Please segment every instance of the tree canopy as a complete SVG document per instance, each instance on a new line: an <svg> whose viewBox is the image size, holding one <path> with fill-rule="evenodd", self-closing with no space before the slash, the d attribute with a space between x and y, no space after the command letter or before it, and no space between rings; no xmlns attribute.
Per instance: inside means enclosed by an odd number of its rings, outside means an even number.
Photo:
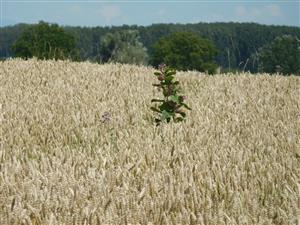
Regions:
<svg viewBox="0 0 300 225"><path fill-rule="evenodd" d="M214 72L217 67L213 60L217 53L217 49L211 41L202 38L192 33L184 32L177 32L162 38L155 43L153 47L153 52L152 56L151 61L154 66L158 66L159 64L164 63L173 68L180 70L196 70L210 73L214 73Z"/></svg>
<svg viewBox="0 0 300 225"><path fill-rule="evenodd" d="M285 36L278 37L271 43L266 45L260 49L258 56L260 70L264 72L271 73L281 73L286 75L295 74L300 74L300 40L296 37L289 35L283 35Z"/></svg>
<svg viewBox="0 0 300 225"><path fill-rule="evenodd" d="M126 30L122 31L113 33L107 33L102 39L100 43L100 53L102 62L115 62L133 64L146 64L148 56L146 49L143 45L139 40L139 36L138 31L132 30Z"/></svg>
<svg viewBox="0 0 300 225"><path fill-rule="evenodd" d="M15 56L25 58L37 57L39 59L61 59L68 58L74 56L75 48L75 42L74 37L64 31L64 29L60 27L56 24L49 24L42 21L37 24L29 27L24 30L19 37L15 42L12 47Z"/></svg>
<svg viewBox="0 0 300 225"><path fill-rule="evenodd" d="M138 30L140 37L140 41L147 50L151 59L153 52L153 44L161 38L166 37L171 34L177 32L190 32L202 38L208 39L214 43L218 50L218 54L215 58L216 62L221 68L222 72L227 71L246 70L244 71L258 72L259 66L257 62L252 56L257 56L260 48L267 44L271 43L277 37L288 34L296 37L300 39L300 27L265 25L254 23L236 23L232 22L226 23L222 22L212 23L200 23L190 24L154 24L149 26L125 25L120 26L92 27L75 27L67 26L61 27L67 34L72 35L75 39L76 50L78 53L80 60L87 60L95 62L99 62L103 56L100 51L100 43L103 39L105 35L109 33L113 34L127 30ZM12 44L20 37L24 30L37 25L27 24L19 24L17 25L4 27L0 28L0 58L14 57L15 55L12 50Z"/></svg>

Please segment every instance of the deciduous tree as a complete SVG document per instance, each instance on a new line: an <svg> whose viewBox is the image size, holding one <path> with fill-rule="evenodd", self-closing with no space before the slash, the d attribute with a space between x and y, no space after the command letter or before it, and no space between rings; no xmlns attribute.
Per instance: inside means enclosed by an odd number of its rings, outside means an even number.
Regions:
<svg viewBox="0 0 300 225"><path fill-rule="evenodd" d="M39 59L61 59L70 58L75 55L75 41L73 37L64 31L64 29L60 27L56 24L50 24L42 21L37 24L29 27L25 29L18 39L14 43L12 48L15 56L25 58L37 57Z"/></svg>
<svg viewBox="0 0 300 225"><path fill-rule="evenodd" d="M296 37L289 35L283 35L285 36L278 37L271 43L261 48L261 49L258 55L260 68L261 71L269 73L274 73L278 72L286 75L295 74L300 75L300 40Z"/></svg>
<svg viewBox="0 0 300 225"><path fill-rule="evenodd" d="M196 70L204 72L214 73L217 66L214 61L214 57L215 57L217 53L217 49L211 41L202 38L197 35L192 33L182 32L178 32L162 38L155 43L153 47L153 52L151 60L152 65L157 66L161 63L164 63L176 69L181 70Z"/></svg>

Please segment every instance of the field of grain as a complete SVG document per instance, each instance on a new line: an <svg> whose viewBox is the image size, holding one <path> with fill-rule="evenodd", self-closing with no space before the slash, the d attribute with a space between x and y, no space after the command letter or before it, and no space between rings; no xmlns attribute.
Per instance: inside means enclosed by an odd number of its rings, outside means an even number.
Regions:
<svg viewBox="0 0 300 225"><path fill-rule="evenodd" d="M290 77L246 74L210 76L194 72L178 73L177 77L188 97L187 103L193 110L189 112L185 124L164 124L157 128L152 121L153 113L149 110L152 97L161 97L159 92L151 85L156 82L152 68L116 64L100 65L88 63L73 63L65 61L9 60L0 64L0 224L46 225L63 224L202 224L208 225L237 224L241 225L256 224L264 225L275 224L300 224L300 78L295 76Z"/></svg>

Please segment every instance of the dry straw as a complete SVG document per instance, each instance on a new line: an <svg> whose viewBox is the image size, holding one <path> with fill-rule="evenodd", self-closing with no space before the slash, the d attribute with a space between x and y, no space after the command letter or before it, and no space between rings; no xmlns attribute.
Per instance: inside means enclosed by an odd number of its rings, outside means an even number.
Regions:
<svg viewBox="0 0 300 225"><path fill-rule="evenodd" d="M296 153L300 148L300 79L294 76L290 77L246 74L209 76L195 72L181 73L177 76L187 96L187 103L192 109L185 124L169 124L156 128L152 120L152 113L149 109L152 97L160 97L158 92L150 85L155 82L152 68L116 64L102 65L87 63L75 63L64 61L11 60L1 63L0 68L0 224L46 225L61 224L207 224L215 225L230 224L300 224L300 160Z"/></svg>

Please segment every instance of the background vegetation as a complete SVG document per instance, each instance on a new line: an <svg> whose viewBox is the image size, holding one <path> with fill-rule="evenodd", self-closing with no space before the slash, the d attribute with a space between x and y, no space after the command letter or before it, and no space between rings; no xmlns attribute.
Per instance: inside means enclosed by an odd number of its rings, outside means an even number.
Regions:
<svg viewBox="0 0 300 225"><path fill-rule="evenodd" d="M108 33L104 35L100 42L100 62L104 63L109 62L114 62L140 65L141 64L147 64L148 58L147 50L140 41L139 33L135 30L125 30L123 31L117 31L113 33Z"/></svg>
<svg viewBox="0 0 300 225"><path fill-rule="evenodd" d="M39 59L55 59L76 58L75 47L75 40L73 36L65 32L64 29L55 24L50 24L43 22L39 23L24 30L12 46L13 55L17 57L28 58L36 57Z"/></svg>
<svg viewBox="0 0 300 225"><path fill-rule="evenodd" d="M154 50L153 45L161 38L176 32L190 32L209 40L217 47L218 53L215 59L216 63L220 66L222 71L235 71L237 70L244 71L258 72L259 68L256 57L260 48L273 42L275 38L285 35L291 35L300 39L300 27L274 26L261 25L253 23L198 23L196 24L156 24L149 26L127 26L127 25L116 27L63 27L63 29L74 37L80 60L99 61L102 56L101 51L100 44L107 33L119 32L125 30L137 30L140 37L140 41L147 50L147 54L151 57ZM32 25L20 24L19 25L0 28L0 57L5 58L14 56L11 47L24 30Z"/></svg>
<svg viewBox="0 0 300 225"><path fill-rule="evenodd" d="M161 62L165 63L169 66L183 71L194 70L205 72L206 71L211 74L215 72L217 65L213 62L214 58L217 54L217 50L213 43L206 39L201 38L193 33L183 32L177 32L160 39L154 44L153 48L153 52L151 60L151 64L157 67Z"/></svg>
<svg viewBox="0 0 300 225"><path fill-rule="evenodd" d="M272 42L262 47L259 52L258 57L259 62L258 62L260 70L270 73L276 73L276 72L284 74L291 74L295 73L300 75L300 40L296 37L289 35L283 35L285 36L278 37Z"/></svg>

